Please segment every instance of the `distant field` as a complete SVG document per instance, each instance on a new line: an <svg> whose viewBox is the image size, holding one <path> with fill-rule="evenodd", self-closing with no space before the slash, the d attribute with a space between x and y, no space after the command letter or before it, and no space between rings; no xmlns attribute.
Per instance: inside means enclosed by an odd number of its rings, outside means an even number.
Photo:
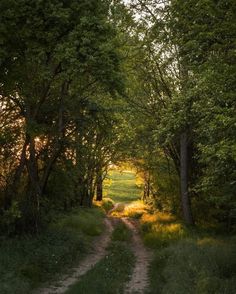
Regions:
<svg viewBox="0 0 236 294"><path fill-rule="evenodd" d="M139 199L140 199L142 191L141 190L136 184L136 178L135 173L126 171L121 172L116 170L114 170L109 172L108 176L108 180L106 180L105 188L105 192L106 196L110 198L116 202L128 202L135 201Z"/></svg>

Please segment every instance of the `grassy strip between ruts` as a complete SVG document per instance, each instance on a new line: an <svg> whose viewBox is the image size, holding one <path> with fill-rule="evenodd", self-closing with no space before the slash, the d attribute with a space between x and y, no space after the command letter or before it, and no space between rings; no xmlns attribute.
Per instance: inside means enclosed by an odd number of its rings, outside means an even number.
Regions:
<svg viewBox="0 0 236 294"><path fill-rule="evenodd" d="M168 214L157 212L152 213L144 213L140 220L143 239L145 244L154 250L155 256L150 268L150 287L147 293L152 294L235 294L236 284L236 238L216 235L210 235L206 232L188 229Z"/></svg>
<svg viewBox="0 0 236 294"><path fill-rule="evenodd" d="M65 273L65 270L69 270L74 264L78 264L80 259L89 251L91 239L101 233L103 229L103 220L104 214L101 208L93 208L91 209L79 208L68 214L57 217L57 220L50 224L47 230L36 236L27 236L19 238L9 239L2 239L0 246L0 294L23 294L32 293L32 290L46 282L59 278L59 274Z"/></svg>
<svg viewBox="0 0 236 294"><path fill-rule="evenodd" d="M112 241L108 249L108 254L92 269L86 274L82 277L80 281L72 286L65 294L78 294L76 293L85 294L113 294L124 293L124 285L130 278L133 266L134 266L135 258L131 250L128 245L131 235L126 225L119 223L113 232L112 237Z"/></svg>

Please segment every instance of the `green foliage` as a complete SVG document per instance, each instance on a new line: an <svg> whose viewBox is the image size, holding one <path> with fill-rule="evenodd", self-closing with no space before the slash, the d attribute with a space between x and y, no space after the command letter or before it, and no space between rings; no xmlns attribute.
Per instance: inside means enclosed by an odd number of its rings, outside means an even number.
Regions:
<svg viewBox="0 0 236 294"><path fill-rule="evenodd" d="M200 172L196 173L192 186L199 193L205 194L200 199L206 198L206 202L202 201L202 207L210 202L214 210L218 209L218 215L213 216L216 220L228 224L228 229L235 221L234 215L235 201L233 196L235 193L235 148L236 144L235 139L235 81L236 73L234 47L235 49L235 30L236 24L235 5L235 1L199 1L186 4L183 0L179 0L171 2L170 9L173 16L170 21L170 25L174 33L175 40L180 48L180 54L187 69L191 75L191 79L186 88L186 95L185 100L189 99L191 106L189 120L193 129L193 139L196 147L195 156ZM194 22L188 21L194 17Z"/></svg>
<svg viewBox="0 0 236 294"><path fill-rule="evenodd" d="M103 198L102 203L102 205L101 205L103 209L107 212L113 208L115 203L114 202L111 198L105 198L107 197Z"/></svg>
<svg viewBox="0 0 236 294"><path fill-rule="evenodd" d="M67 228L68 230L77 231L89 236L95 236L100 235L103 229L103 222L102 218L104 215L102 211L98 208L88 209L84 208L78 210L78 213L74 212L73 215L66 217L59 221L56 225L56 227L61 228Z"/></svg>
<svg viewBox="0 0 236 294"><path fill-rule="evenodd" d="M72 165L68 164L67 166L56 165L52 174L50 178L49 179L48 185L45 197L45 210L52 209L56 209L60 210L61 209L66 208L70 209L73 202L76 202L75 196L73 192L74 184L73 186L74 179L76 175L74 167Z"/></svg>
<svg viewBox="0 0 236 294"><path fill-rule="evenodd" d="M16 223L21 217L21 212L19 208L19 206L17 202L13 202L11 206L8 210L5 210L1 218L0 225L0 231L6 233L8 234L6 235L10 235L10 234L15 232L15 227Z"/></svg>
<svg viewBox="0 0 236 294"><path fill-rule="evenodd" d="M134 12L139 14L134 38L138 46L131 45L135 53L129 61L129 92L132 115L130 121L134 131L133 155L144 173L149 174L152 181L151 185L157 195L157 204L163 203L164 208L168 207L179 214L181 207L176 186L180 182L178 178L180 174L180 133L186 130L188 138L188 175L189 193L192 198L193 208L196 221L214 222L223 224L232 230L235 224L235 125L235 72L235 28L236 24L235 1L207 1L203 0L193 1L176 0L167 2L162 6L156 1L139 1L133 0L132 7ZM166 176L165 166L161 158L166 158L169 162L171 173L170 182ZM209 209L209 213L200 213Z"/></svg>
<svg viewBox="0 0 236 294"><path fill-rule="evenodd" d="M0 179L4 178L4 184L0 183L1 205L0 209L8 210L12 202L18 200L23 219L22 229L36 232L51 209L65 210L77 205L91 206L95 188L96 171L98 165L105 171L111 155L115 161L114 151L119 141L119 128L115 128L114 124L119 125L121 120L115 111L108 111L113 100L119 94L124 93L123 76L120 69L121 57L117 49L119 45L116 30L109 21L109 12L112 4L106 1L69 1L57 0L52 2L23 0L19 1L0 1L0 21L1 25L0 32L1 45L0 56L0 76L1 80L0 91L0 107L3 112L0 119L1 137L4 146L0 151Z"/></svg>
<svg viewBox="0 0 236 294"><path fill-rule="evenodd" d="M167 159L163 157L161 152L156 159L151 163L149 169L152 193L151 193L153 205L160 211L168 212L172 213L176 215L181 215L179 200L180 196L179 181L179 176L171 160L168 161Z"/></svg>

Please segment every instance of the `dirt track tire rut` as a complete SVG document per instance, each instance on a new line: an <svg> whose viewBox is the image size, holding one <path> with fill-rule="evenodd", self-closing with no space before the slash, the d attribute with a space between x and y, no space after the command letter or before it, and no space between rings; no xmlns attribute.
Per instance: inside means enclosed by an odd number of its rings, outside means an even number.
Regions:
<svg viewBox="0 0 236 294"><path fill-rule="evenodd" d="M151 252L145 248L142 241L136 224L135 221L130 220L127 218L122 218L122 220L125 224L131 231L133 235L132 237L132 241L131 246L136 258L136 261L134 269L132 274L131 279L127 284L124 292L125 294L138 293L143 294L148 287L149 282L148 275L149 264L150 264L152 256Z"/></svg>
<svg viewBox="0 0 236 294"><path fill-rule="evenodd" d="M73 269L73 274L69 276L64 276L58 283L57 281L57 286L52 286L45 288L38 289L35 293L36 294L61 294L65 293L68 288L75 283L79 281L80 277L84 275L86 273L97 263L106 255L106 249L110 241L112 232L113 230L113 220L109 218L105 218L104 222L106 228L103 234L96 239L94 243L93 252L84 258L78 266L78 267Z"/></svg>

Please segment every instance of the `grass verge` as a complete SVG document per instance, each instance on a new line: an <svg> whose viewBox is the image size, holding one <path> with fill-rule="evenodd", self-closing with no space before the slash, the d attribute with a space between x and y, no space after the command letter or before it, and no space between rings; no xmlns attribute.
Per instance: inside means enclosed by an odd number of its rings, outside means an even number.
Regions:
<svg viewBox="0 0 236 294"><path fill-rule="evenodd" d="M147 213L140 218L142 235L145 244L154 250L155 256L150 269L150 287L147 293L152 294L235 294L236 285L236 238L225 237L214 235L210 236L201 231L192 231L183 226L180 222L176 221L171 215L163 213L155 213L151 214Z"/></svg>
<svg viewBox="0 0 236 294"><path fill-rule="evenodd" d="M89 209L80 208L71 213L60 217L60 219L49 225L47 230L37 236L27 236L19 238L9 239L2 239L0 246L0 294L23 294L32 293L32 290L38 287L43 283L48 281L57 279L58 275L68 269L74 264L78 263L82 256L88 252L92 237L101 234L103 227L103 214L102 210L97 208Z"/></svg>
<svg viewBox="0 0 236 294"><path fill-rule="evenodd" d="M118 224L113 232L112 237L112 241L108 249L108 254L92 269L86 274L82 277L80 281L72 286L65 294L75 294L79 293L84 294L92 294L96 293L101 294L113 294L124 293L124 287L125 283L129 280L135 260L135 258L127 243L130 238L130 233L127 227L123 224Z"/></svg>

